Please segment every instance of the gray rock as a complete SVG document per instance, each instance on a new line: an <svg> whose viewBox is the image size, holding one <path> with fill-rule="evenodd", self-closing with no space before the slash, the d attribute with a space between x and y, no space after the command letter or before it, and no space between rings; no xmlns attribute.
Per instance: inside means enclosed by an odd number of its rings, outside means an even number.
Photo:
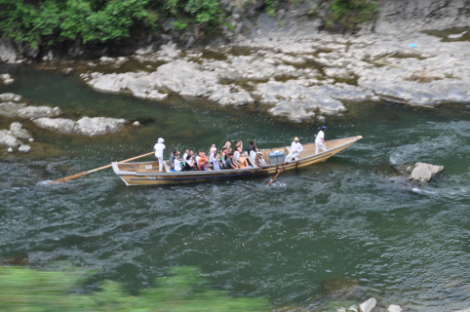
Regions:
<svg viewBox="0 0 470 312"><path fill-rule="evenodd" d="M393 305L393 304L389 306L387 310L389 312L402 312L402 308L400 306L396 305Z"/></svg>
<svg viewBox="0 0 470 312"><path fill-rule="evenodd" d="M66 134L79 134L92 137L119 131L127 122L125 119L119 119L100 117L91 118L87 117L84 117L76 122L70 119L58 118L39 118L32 121L38 126L38 127Z"/></svg>
<svg viewBox="0 0 470 312"><path fill-rule="evenodd" d="M359 305L359 311L364 312L371 312L375 307L377 303L377 300L373 297L367 300Z"/></svg>
<svg viewBox="0 0 470 312"><path fill-rule="evenodd" d="M16 147L22 144L21 141L20 141L9 132L11 131L5 130L0 130L0 145L2 145L10 147Z"/></svg>
<svg viewBox="0 0 470 312"><path fill-rule="evenodd" d="M21 99L21 95L19 95L12 93L4 93L0 94L0 102L19 102Z"/></svg>
<svg viewBox="0 0 470 312"><path fill-rule="evenodd" d="M88 136L92 137L102 135L107 133L116 132L120 130L122 126L123 126L128 122L124 119L119 119L100 117L91 118L87 117L84 117L77 121L78 128L77 133Z"/></svg>
<svg viewBox="0 0 470 312"><path fill-rule="evenodd" d="M23 139L27 140L32 139L32 137L30 133L25 129L23 128L22 124L18 122L15 122L10 125L10 134L19 139Z"/></svg>
<svg viewBox="0 0 470 312"><path fill-rule="evenodd" d="M2 81L4 85L9 85L13 83L14 83L14 78L13 80L10 74L0 74L0 81Z"/></svg>
<svg viewBox="0 0 470 312"><path fill-rule="evenodd" d="M142 124L138 121L136 121L131 124L134 126L139 126Z"/></svg>
<svg viewBox="0 0 470 312"><path fill-rule="evenodd" d="M11 118L16 117L28 119L32 119L31 120L43 117L51 117L60 115L61 113L60 109L57 107L52 108L47 106L28 106L23 103L5 102L0 104L0 115Z"/></svg>
<svg viewBox="0 0 470 312"><path fill-rule="evenodd" d="M455 311L453 312L470 312L470 308L466 308L466 309Z"/></svg>
<svg viewBox="0 0 470 312"><path fill-rule="evenodd" d="M10 43L2 39L0 39L0 63L14 63L17 59L17 53L13 45Z"/></svg>
<svg viewBox="0 0 470 312"><path fill-rule="evenodd" d="M40 118L33 120L34 124L41 128L50 130L66 134L71 134L76 132L77 126L76 122L69 119L59 118L54 118L42 117L44 118Z"/></svg>
<svg viewBox="0 0 470 312"><path fill-rule="evenodd" d="M346 110L342 103L330 96L330 89L323 86L304 87L293 81L285 82L270 82L263 84L258 84L254 93L260 100L261 104L275 106L268 111L275 116L284 116L292 121L297 122L314 117L315 115L314 111L319 111L324 114L334 114L338 112Z"/></svg>
<svg viewBox="0 0 470 312"><path fill-rule="evenodd" d="M14 152L13 151L13 148L11 147L10 147L6 150L10 153Z"/></svg>
<svg viewBox="0 0 470 312"><path fill-rule="evenodd" d="M27 153L31 150L31 146L30 145L22 144L24 145L20 145L18 148L18 151L22 153Z"/></svg>
<svg viewBox="0 0 470 312"><path fill-rule="evenodd" d="M428 182L431 178L444 169L444 166L437 166L435 165L419 162L414 165L414 166L409 177L410 180L420 182Z"/></svg>

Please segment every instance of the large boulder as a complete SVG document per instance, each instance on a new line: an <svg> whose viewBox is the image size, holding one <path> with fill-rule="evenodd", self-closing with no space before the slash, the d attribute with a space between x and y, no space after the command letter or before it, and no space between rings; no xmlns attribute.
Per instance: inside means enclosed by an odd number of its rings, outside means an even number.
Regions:
<svg viewBox="0 0 470 312"><path fill-rule="evenodd" d="M34 120L35 119L43 117L50 117L57 116L61 114L61 110L57 107L52 108L47 106L28 106L23 103L16 103L11 101L7 102L0 103L0 115L11 118L15 117Z"/></svg>
<svg viewBox="0 0 470 312"><path fill-rule="evenodd" d="M393 166L398 172L400 174L399 178L403 180L408 180L412 182L416 182L422 184L424 184L430 181L432 177L433 177L444 169L444 166L440 166L419 162L414 163L410 163L398 164Z"/></svg>
<svg viewBox="0 0 470 312"><path fill-rule="evenodd" d="M9 147L16 147L22 144L22 142L20 141L7 130L0 130L0 145L3 145Z"/></svg>
<svg viewBox="0 0 470 312"><path fill-rule="evenodd" d="M438 166L430 164L419 162L414 165L414 166L409 177L410 180L420 182L427 182L432 179L431 178L444 169L444 166Z"/></svg>
<svg viewBox="0 0 470 312"><path fill-rule="evenodd" d="M77 126L76 122L72 120L63 118L56 118L42 117L44 118L40 118L33 120L34 124L41 128L50 130L66 134L71 134L76 132Z"/></svg>
<svg viewBox="0 0 470 312"><path fill-rule="evenodd" d="M377 300L373 297L367 300L359 305L359 311L362 312L371 312L375 307L377 303Z"/></svg>
<svg viewBox="0 0 470 312"><path fill-rule="evenodd" d="M14 47L11 43L4 40L0 39L0 63L12 63L16 61L17 57L17 53Z"/></svg>
<svg viewBox="0 0 470 312"><path fill-rule="evenodd" d="M33 121L38 127L66 134L79 134L91 137L97 136L119 131L128 121L124 119L120 119L100 117L91 118L87 117L84 117L77 121L61 118L40 118L33 120Z"/></svg>
<svg viewBox="0 0 470 312"><path fill-rule="evenodd" d="M1 94L0 95L0 102L19 102L21 99L22 98L21 95L13 94L15 93L3 93Z"/></svg>
<svg viewBox="0 0 470 312"><path fill-rule="evenodd" d="M0 82L3 82L4 85L9 85L13 83L14 81L14 80L11 76L10 74L0 74Z"/></svg>
<svg viewBox="0 0 470 312"><path fill-rule="evenodd" d="M32 138L32 136L27 130L23 128L22 124L18 122L15 122L10 125L10 131L11 135L12 135L19 139L23 139L28 140Z"/></svg>
<svg viewBox="0 0 470 312"><path fill-rule="evenodd" d="M84 117L77 121L77 133L88 136L92 137L119 131L128 121L124 119L120 119L100 117L91 118L87 117Z"/></svg>

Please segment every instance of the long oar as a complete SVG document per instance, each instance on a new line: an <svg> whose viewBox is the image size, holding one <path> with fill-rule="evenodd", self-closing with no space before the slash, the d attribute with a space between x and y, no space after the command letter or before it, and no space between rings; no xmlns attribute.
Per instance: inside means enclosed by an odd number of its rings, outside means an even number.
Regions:
<svg viewBox="0 0 470 312"><path fill-rule="evenodd" d="M82 177L89 174L90 173L96 172L105 169L109 168L113 165L111 164L104 166L90 170L73 175L62 178L52 181L48 182L48 184L53 184L66 182L75 179ZM128 159L121 161L119 161L119 163L123 163L131 161L140 158L153 154L155 152L151 152L145 154Z"/></svg>
<svg viewBox="0 0 470 312"><path fill-rule="evenodd" d="M282 171L284 170L285 166L287 163L286 161L283 165L284 166L280 169L282 170L279 170L275 177L269 182L268 186L272 186L271 185L279 175L281 172Z"/></svg>

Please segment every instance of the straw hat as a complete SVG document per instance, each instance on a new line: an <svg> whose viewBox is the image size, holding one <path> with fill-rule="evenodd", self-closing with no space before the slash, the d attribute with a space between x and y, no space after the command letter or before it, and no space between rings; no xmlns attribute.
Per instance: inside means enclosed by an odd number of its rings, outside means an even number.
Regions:
<svg viewBox="0 0 470 312"><path fill-rule="evenodd" d="M300 138L296 137L295 136L294 141L299 141L299 139Z"/></svg>

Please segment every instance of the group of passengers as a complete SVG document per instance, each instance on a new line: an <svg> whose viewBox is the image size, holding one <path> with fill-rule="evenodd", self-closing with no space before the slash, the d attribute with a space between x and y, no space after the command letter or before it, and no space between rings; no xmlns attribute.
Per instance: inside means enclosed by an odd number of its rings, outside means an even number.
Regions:
<svg viewBox="0 0 470 312"><path fill-rule="evenodd" d="M208 159L204 151L199 151L195 156L193 150L187 148L181 159L179 151L175 150L171 153L169 164L172 172L189 171L198 170L203 171L207 170L240 169L250 168L254 166L259 167L267 166L262 154L257 147L253 139L245 152L243 150L243 142L240 140L235 143L233 150L229 141L225 143L220 152L218 152L215 143L211 146ZM285 159L285 164L292 161L296 161L303 149L298 137L295 137L292 143L288 154ZM316 150L315 155L322 151L327 151L324 138L327 127L323 125L316 137L315 142ZM154 145L155 155L159 161L159 171L162 172L163 166L163 154L165 147L163 138L159 138L158 143Z"/></svg>
<svg viewBox="0 0 470 312"><path fill-rule="evenodd" d="M236 142L232 151L232 145L228 140L220 151L217 151L216 145L214 144L210 147L209 158L204 151L199 151L195 156L193 150L189 149L186 149L181 160L180 157L180 152L175 150L171 153L170 162L171 171L186 171L199 170L203 171L208 170L239 169L251 168L253 163L257 166L266 166L263 156L256 146L255 141L251 141L246 153L243 150L243 141ZM251 158L251 161L247 160L247 156Z"/></svg>
<svg viewBox="0 0 470 312"><path fill-rule="evenodd" d="M180 151L174 150L171 154L169 162L171 172L189 171L198 170L203 171L207 170L240 169L250 168L254 165L258 167L267 166L262 154L257 147L255 140L251 141L245 153L243 150L243 143L240 139L234 145L233 149L230 141L227 141L219 153L214 143L210 148L209 157L201 150L195 155L193 150L187 148L182 157ZM160 167L160 172L162 172L163 162L163 152L165 148L163 139L159 138L158 142L154 148L156 152L155 154L159 161Z"/></svg>

